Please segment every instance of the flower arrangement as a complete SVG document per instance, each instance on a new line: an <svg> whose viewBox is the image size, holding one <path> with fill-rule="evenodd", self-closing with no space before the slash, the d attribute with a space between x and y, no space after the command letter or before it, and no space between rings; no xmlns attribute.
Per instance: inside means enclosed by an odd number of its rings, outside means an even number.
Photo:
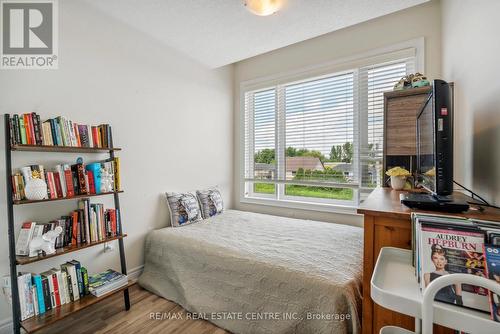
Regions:
<svg viewBox="0 0 500 334"><path fill-rule="evenodd" d="M397 176L404 177L411 176L411 173L407 170L404 168L397 166L399 167L394 167L386 171L386 175L391 176Z"/></svg>
<svg viewBox="0 0 500 334"><path fill-rule="evenodd" d="M397 166L399 167L394 167L386 171L386 175L390 176L391 178L391 187L395 190L402 190L405 186L407 178L407 177L412 176L410 172L404 168Z"/></svg>

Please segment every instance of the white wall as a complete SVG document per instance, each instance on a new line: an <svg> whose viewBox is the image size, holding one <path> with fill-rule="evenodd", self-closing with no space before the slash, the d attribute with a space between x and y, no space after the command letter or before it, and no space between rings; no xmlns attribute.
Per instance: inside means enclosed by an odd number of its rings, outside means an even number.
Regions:
<svg viewBox="0 0 500 334"><path fill-rule="evenodd" d="M301 69L313 65L331 62L340 59L365 53L371 50L382 48L421 37L425 38L425 72L429 78L439 78L441 73L441 31L440 4L438 0L395 13L299 43L236 63L235 70L235 111L234 126L235 130L234 193L234 201L237 209L295 217L360 225L362 221L361 216L351 215L324 213L313 211L296 210L239 203L240 187L239 176L240 164L240 130L239 121L240 117L239 92L240 83L249 80Z"/></svg>
<svg viewBox="0 0 500 334"><path fill-rule="evenodd" d="M168 225L168 211L162 193L168 190L191 190L217 184L221 187L227 205L231 207L232 191L233 66L210 70L124 24L104 15L81 1L59 1L60 15L60 61L58 71L0 71L0 113L38 112L43 118L64 115L77 122L97 124L108 122L112 124L115 145L124 148L120 153L122 169L122 186L125 191L121 196L121 201L124 230L130 235L125 240L128 269L133 269L143 265L143 244L147 231ZM103 248L97 247L20 269L33 272L46 270L74 257L79 259L91 272L111 267L119 269L119 255L116 242L116 251L105 256L101 254ZM16 207L17 230L24 219L43 221L56 218L74 209L77 201L64 201L53 203ZM8 260L4 164L3 121L0 129L0 221L0 275L8 274ZM55 154L49 155L15 153L14 166L18 167L30 163L45 163L48 167L58 162L72 162L78 155ZM0 298L0 328L3 319L10 317L10 307ZM111 204L110 197L93 200ZM87 161L96 157L86 156Z"/></svg>
<svg viewBox="0 0 500 334"><path fill-rule="evenodd" d="M488 200L500 205L500 61L500 28L498 24L498 15L500 11L500 2L496 0L482 0L478 1L468 0L458 1L446 0L442 2L443 79L455 82L455 174L456 180L473 189Z"/></svg>

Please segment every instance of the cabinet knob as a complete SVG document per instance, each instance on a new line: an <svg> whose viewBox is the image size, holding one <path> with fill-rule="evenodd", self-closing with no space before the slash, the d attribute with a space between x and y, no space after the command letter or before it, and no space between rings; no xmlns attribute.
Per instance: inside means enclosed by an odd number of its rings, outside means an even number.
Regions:
<svg viewBox="0 0 500 334"><path fill-rule="evenodd" d="M391 226L384 226L385 228L386 229L392 232L396 229L395 228Z"/></svg>

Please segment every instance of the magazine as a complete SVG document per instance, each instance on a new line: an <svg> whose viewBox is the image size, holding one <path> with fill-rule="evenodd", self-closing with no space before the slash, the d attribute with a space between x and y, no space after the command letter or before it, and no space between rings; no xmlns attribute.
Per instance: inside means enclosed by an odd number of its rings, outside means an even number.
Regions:
<svg viewBox="0 0 500 334"><path fill-rule="evenodd" d="M487 273L489 278L496 281L500 285L500 246L492 245L485 245L485 251L487 267ZM489 293L490 311L492 320L500 322L500 296L491 292Z"/></svg>
<svg viewBox="0 0 500 334"><path fill-rule="evenodd" d="M438 224L421 221L419 225L418 266L419 283L422 291L435 279L443 275L454 273L466 273L486 277L483 248L484 244L484 232L476 229ZM487 289L467 284L454 284L440 290L436 295L436 300L489 312L490 308Z"/></svg>

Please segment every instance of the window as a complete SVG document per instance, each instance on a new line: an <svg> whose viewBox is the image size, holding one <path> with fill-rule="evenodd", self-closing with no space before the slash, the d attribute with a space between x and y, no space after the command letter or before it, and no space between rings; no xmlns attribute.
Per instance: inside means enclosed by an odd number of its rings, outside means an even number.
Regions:
<svg viewBox="0 0 500 334"><path fill-rule="evenodd" d="M292 202L306 204L357 206L375 186L381 185L382 176L383 122L383 93L392 89L393 85L403 76L414 71L414 56L391 61L297 81L284 82L261 89L244 91L244 161L243 198L277 202Z"/></svg>

